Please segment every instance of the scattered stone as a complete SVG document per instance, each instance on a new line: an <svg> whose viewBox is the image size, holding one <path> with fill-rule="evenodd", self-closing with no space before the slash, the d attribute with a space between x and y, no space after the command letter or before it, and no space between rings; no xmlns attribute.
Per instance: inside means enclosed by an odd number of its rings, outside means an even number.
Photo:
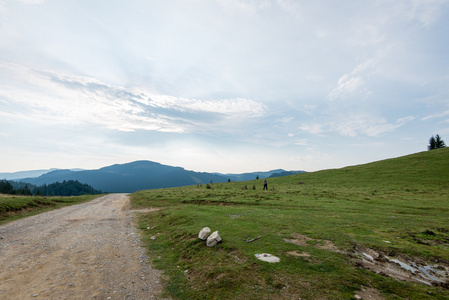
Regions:
<svg viewBox="0 0 449 300"><path fill-rule="evenodd" d="M157 238L155 236L150 236L152 237L149 239L154 240Z"/></svg>
<svg viewBox="0 0 449 300"><path fill-rule="evenodd" d="M271 254L266 253L262 253L260 254L255 254L255 257L260 260L272 263L279 263L281 259Z"/></svg>
<svg viewBox="0 0 449 300"><path fill-rule="evenodd" d="M373 256L370 255L366 253L362 253L363 258L369 261L374 263L374 259Z"/></svg>
<svg viewBox="0 0 449 300"><path fill-rule="evenodd" d="M211 229L208 227L203 228L201 231L200 231L198 236L200 240L205 240L209 237L211 233Z"/></svg>
<svg viewBox="0 0 449 300"><path fill-rule="evenodd" d="M208 247L212 247L218 244L221 240L221 238L218 232L219 231L215 231L207 238L207 242L206 243Z"/></svg>

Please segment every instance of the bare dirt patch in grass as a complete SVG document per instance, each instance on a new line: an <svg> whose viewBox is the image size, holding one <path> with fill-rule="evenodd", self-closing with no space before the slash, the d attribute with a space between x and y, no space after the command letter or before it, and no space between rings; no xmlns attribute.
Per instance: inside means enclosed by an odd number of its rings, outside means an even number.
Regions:
<svg viewBox="0 0 449 300"><path fill-rule="evenodd" d="M327 240L314 239L297 233L293 233L292 236L294 238L288 239L284 239L286 242L295 244L301 246L309 246L313 245L315 247L319 249L328 250L336 252L339 252L339 250L331 241Z"/></svg>
<svg viewBox="0 0 449 300"><path fill-rule="evenodd" d="M301 246L311 246L306 242L311 241L315 239L310 238L305 235L297 234L298 233L293 233L292 236L294 238L288 239L284 239L286 242L295 244Z"/></svg>
<svg viewBox="0 0 449 300"><path fill-rule="evenodd" d="M368 248L363 246L356 246L353 251L348 252L340 250L330 241L314 239L294 232L291 239L284 239L284 241L301 246L312 246L316 248L337 252L350 256L355 266L363 268L383 276L390 277L400 281L405 281L423 284L430 286L438 286L449 290L449 264L440 261L430 262L400 254L390 256L385 252ZM286 254L298 257L312 257L307 253L300 253L296 251L291 251Z"/></svg>
<svg viewBox="0 0 449 300"><path fill-rule="evenodd" d="M438 286L449 290L449 265L442 262L430 262L416 258L412 258L403 254L399 254L393 257L389 256L383 252L360 246L355 248L353 261L357 267L361 267L381 275L391 277L397 280L406 281L429 285L430 286Z"/></svg>

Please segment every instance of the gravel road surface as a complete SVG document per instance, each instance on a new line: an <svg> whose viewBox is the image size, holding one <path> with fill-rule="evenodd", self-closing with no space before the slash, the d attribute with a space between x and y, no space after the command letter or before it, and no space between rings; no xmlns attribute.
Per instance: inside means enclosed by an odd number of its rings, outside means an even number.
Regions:
<svg viewBox="0 0 449 300"><path fill-rule="evenodd" d="M63 208L12 222L0 227L0 299L154 299L159 299L158 295L163 289L160 281L161 271L152 269L144 250L140 245L140 238L132 222L133 211L129 210L129 200L126 194L110 194L87 203Z"/></svg>

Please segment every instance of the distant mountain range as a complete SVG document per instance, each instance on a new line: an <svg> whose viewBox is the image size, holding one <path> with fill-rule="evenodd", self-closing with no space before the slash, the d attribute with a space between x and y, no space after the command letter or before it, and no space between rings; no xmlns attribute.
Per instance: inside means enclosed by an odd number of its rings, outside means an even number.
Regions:
<svg viewBox="0 0 449 300"><path fill-rule="evenodd" d="M86 183L95 189L105 192L111 192L130 193L141 190L185 186L191 185L223 182L232 181L242 181L272 177L302 173L305 171L286 171L281 169L264 172L257 172L238 174L228 174L197 172L185 170L184 168L164 165L156 162L148 161L137 161L129 163L112 165L95 170L63 170L57 169L30 171L26 171L14 173L0 173L0 179L5 179L25 182L39 186L44 184L48 184L70 180L77 180L82 183Z"/></svg>
<svg viewBox="0 0 449 300"><path fill-rule="evenodd" d="M0 180L4 179L9 180L14 180L24 178L28 178L37 177L52 171L59 170L55 168L51 168L53 169L33 170L28 171L10 172L0 173ZM71 169L69 170L76 171L80 171L83 169Z"/></svg>

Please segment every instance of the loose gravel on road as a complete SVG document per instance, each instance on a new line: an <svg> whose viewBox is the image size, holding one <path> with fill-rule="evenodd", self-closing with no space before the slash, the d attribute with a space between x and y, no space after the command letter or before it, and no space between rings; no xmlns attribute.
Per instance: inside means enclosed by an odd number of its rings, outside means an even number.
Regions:
<svg viewBox="0 0 449 300"><path fill-rule="evenodd" d="M152 269L145 251L140 245L140 237L132 221L133 213L129 208L129 200L127 194L110 194L83 204L63 208L19 220L0 226L0 299L158 299L163 287L160 280L161 271Z"/></svg>

